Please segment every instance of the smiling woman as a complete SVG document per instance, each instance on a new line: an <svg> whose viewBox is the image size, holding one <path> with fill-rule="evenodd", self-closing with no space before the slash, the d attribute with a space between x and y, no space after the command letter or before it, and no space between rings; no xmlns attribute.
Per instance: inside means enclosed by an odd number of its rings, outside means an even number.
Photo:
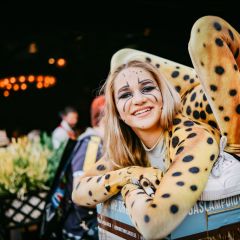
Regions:
<svg viewBox="0 0 240 240"><path fill-rule="evenodd" d="M114 136L109 138L110 142L106 142L106 144L111 151L109 151L109 159L114 159L114 162L121 166L127 166L136 165L145 166L149 162L144 160L144 148L146 149L153 148L160 140L164 139L163 132L170 126L174 116L181 108L180 99L179 95L162 74L159 73L151 64L137 61L133 61L125 65L119 67L113 74L109 76L109 80L106 84L106 97L111 96L109 92L108 93L109 85L113 83L114 93L114 98L108 99L109 101L114 101L116 104L114 112L109 111L109 116L106 120L110 126L114 126L116 129L120 129L120 135L123 136L124 147L119 146L119 147L113 149L112 141L114 141ZM134 146L133 141L139 141L138 147L131 149L132 155L130 159L127 152L128 146ZM119 115L119 125L110 125L116 115ZM111 135L113 132L111 127L107 129L107 134Z"/></svg>
<svg viewBox="0 0 240 240"><path fill-rule="evenodd" d="M237 128L239 120L239 98L232 98L238 94L233 89L239 89L239 78L238 63L234 60L239 57L239 34L221 18L206 16L196 22L193 28L189 45L189 50L198 74L188 67L142 52L130 49L123 49L117 52L112 58L110 74L104 86L106 103L105 114L105 157L97 163L94 168L88 171L80 178L73 192L73 201L84 206L93 206L108 199L120 191L133 224L145 239L159 239L165 237L177 227L200 197L204 200L213 200L239 194L240 170L240 163L231 155L223 151L227 142L230 153L238 153L239 147L239 132ZM208 176L220 168L222 172L215 178ZM224 108L229 109L228 115L221 116ZM229 96L222 98L226 90L229 89ZM229 125L230 119L237 120ZM183 105L179 102L181 94ZM220 89L219 82L225 87ZM232 103L227 107L226 102ZM224 65L227 60L230 64ZM214 164L219 155L218 161Z"/></svg>
<svg viewBox="0 0 240 240"><path fill-rule="evenodd" d="M73 193L73 199L77 204L88 206L104 201L122 189L122 194L133 223L146 239L159 238L167 235L181 222L193 205L199 198L203 190L214 162L218 155L218 147L219 135L218 131L203 123L197 123L181 114L182 106L180 102L180 96L163 75L149 62L138 61L134 60L113 69L104 87L106 100L105 118L106 129L104 142L106 151L104 159L96 165L95 170L88 171L80 181ZM204 146L204 154L197 154ZM84 193L91 191L90 195ZM137 209L142 209L141 214Z"/></svg>
<svg viewBox="0 0 240 240"><path fill-rule="evenodd" d="M122 70L116 77L114 83L116 107L121 118L127 125L131 126L134 131L138 136L142 134L147 135L151 134L151 139L142 140L147 146L151 146L162 132L170 124L167 122L172 120L171 114L167 117L167 111L173 111L173 114L180 110L180 97L161 74L161 80L156 70L149 64L138 62L130 62L127 68Z"/></svg>

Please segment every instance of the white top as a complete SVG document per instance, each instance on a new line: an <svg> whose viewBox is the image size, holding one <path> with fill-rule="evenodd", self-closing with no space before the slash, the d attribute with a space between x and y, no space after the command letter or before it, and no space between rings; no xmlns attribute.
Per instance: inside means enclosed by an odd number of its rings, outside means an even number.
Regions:
<svg viewBox="0 0 240 240"><path fill-rule="evenodd" d="M164 172L166 171L165 161L166 155L166 146L163 136L162 138L158 140L158 142L153 148L149 149L142 143L144 148L146 151L148 157L150 161L152 167L154 167L158 168Z"/></svg>
<svg viewBox="0 0 240 240"><path fill-rule="evenodd" d="M69 140L69 136L68 132L74 131L72 129L67 122L63 120L57 128L56 127L52 134L52 140L53 146L55 149L59 147L60 147L60 146L62 142L67 142L68 138Z"/></svg>

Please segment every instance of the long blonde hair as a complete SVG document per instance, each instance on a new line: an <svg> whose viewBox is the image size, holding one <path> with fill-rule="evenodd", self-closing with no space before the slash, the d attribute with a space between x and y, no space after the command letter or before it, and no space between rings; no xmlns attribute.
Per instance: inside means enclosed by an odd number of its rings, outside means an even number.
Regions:
<svg viewBox="0 0 240 240"><path fill-rule="evenodd" d="M157 82L162 95L163 103L163 107L160 121L163 129L167 130L172 124L175 114L181 110L180 96L167 80L164 75L159 72L155 67L148 63L137 61L132 61L127 64L125 64L110 73L103 87L104 89L106 103L105 108L105 125L104 150L106 158L111 160L116 167L118 168L135 165L142 166L149 166L149 162L145 151L140 140L131 128L122 121L119 117L114 98L114 81L117 75L124 69L131 67L139 67L149 71Z"/></svg>

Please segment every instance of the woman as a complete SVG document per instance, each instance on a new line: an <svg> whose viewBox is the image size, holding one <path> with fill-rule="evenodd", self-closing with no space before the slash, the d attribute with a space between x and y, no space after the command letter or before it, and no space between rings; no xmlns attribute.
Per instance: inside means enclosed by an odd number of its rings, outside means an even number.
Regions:
<svg viewBox="0 0 240 240"><path fill-rule="evenodd" d="M202 114L201 123L196 113L190 118L181 113L182 108L178 94L166 79L164 69L160 68L164 75L159 70L159 64L146 56L144 60L135 56L123 61L120 55L118 61L126 64L112 64L112 70L105 85L106 108L105 112L106 120L105 145L106 153L104 159L98 162L94 168L83 175L73 191L73 200L78 204L86 206L93 206L110 198L121 190L129 214L133 223L140 233L147 239L157 239L165 237L176 228L199 198L205 187L212 167L219 154L219 142L220 134L218 130L208 117ZM196 81L191 81L196 89L189 89L183 93L179 91L184 101L183 113L190 115L186 102L195 102L197 93L192 91L197 91L201 97L197 104L201 106L206 105L206 98L203 94L203 90L198 88ZM213 17L205 17L194 25L190 42L191 47L196 47L195 34L200 31L198 26L204 20L206 26L216 26L216 21L221 23L233 32L223 20ZM209 89L213 85L212 78L215 83L220 79L211 75L211 79L205 76L207 68L202 69L197 68L201 77L205 77L204 81L208 100L212 95L208 90L208 80L212 82ZM203 27L200 38L208 36L209 43L216 38L216 34L209 35L210 28L206 27L205 33ZM231 142L233 146L238 145L239 137L231 135ZM194 48L190 48L191 54L196 62L200 60L194 54ZM199 58L206 56L206 53L199 53ZM208 107L206 106L206 113L212 116ZM177 75L174 70L171 75L175 79ZM211 102L211 106L215 108L220 106ZM208 43L198 41L201 46ZM229 127L225 124L224 128L226 132ZM218 123L222 122L217 118ZM236 122L240 121L238 117Z"/></svg>
<svg viewBox="0 0 240 240"><path fill-rule="evenodd" d="M109 77L105 87L106 105L105 111L107 131L105 140L107 152L104 160L96 165L95 169L86 173L85 177L80 180L73 193L73 199L78 205L93 206L98 203L106 200L115 194L124 186L122 191L129 212L136 227L146 239L163 237L170 233L183 219L193 205L199 198L203 190L213 164L218 155L218 146L219 136L217 132L213 135L211 126L205 125L198 125L188 118L179 113L181 108L180 97L164 78L149 63L132 62L122 67ZM149 187L150 182L157 191L150 197ZM195 154L204 147L204 154ZM140 181L140 185L130 184L136 180ZM151 165L159 169L152 168L144 169ZM137 209L142 208L141 214ZM156 218L156 207L158 213ZM194 145L190 146L193 141ZM185 181L186 177L189 182Z"/></svg>

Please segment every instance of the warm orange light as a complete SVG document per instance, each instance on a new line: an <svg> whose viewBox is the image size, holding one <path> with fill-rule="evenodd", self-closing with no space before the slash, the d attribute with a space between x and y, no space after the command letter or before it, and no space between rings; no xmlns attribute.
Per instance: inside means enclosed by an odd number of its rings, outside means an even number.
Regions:
<svg viewBox="0 0 240 240"><path fill-rule="evenodd" d="M37 88L41 89L43 86L42 82L38 82L36 86L37 86Z"/></svg>
<svg viewBox="0 0 240 240"><path fill-rule="evenodd" d="M37 78L37 81L40 82L44 80L43 76L41 75L40 74Z"/></svg>
<svg viewBox="0 0 240 240"><path fill-rule="evenodd" d="M49 64L54 64L55 63L55 59L53 58L49 58L48 61Z"/></svg>
<svg viewBox="0 0 240 240"><path fill-rule="evenodd" d="M21 90L23 91L33 87L39 88L37 89L48 88L54 86L56 82L56 78L53 76L45 75L47 76L41 75L36 75L38 76L30 75L22 75L20 76L13 76L8 78L0 79L0 90L3 90L2 94L5 96L9 96L10 95L10 91L17 91Z"/></svg>
<svg viewBox="0 0 240 240"><path fill-rule="evenodd" d="M37 46L35 42L31 42L33 43L30 43L29 48L29 53L34 54L37 52Z"/></svg>
<svg viewBox="0 0 240 240"><path fill-rule="evenodd" d="M66 60L63 58L59 58L56 63L58 67L64 67L66 64Z"/></svg>
<svg viewBox="0 0 240 240"><path fill-rule="evenodd" d="M20 76L19 78L19 82L25 82L26 79L25 76Z"/></svg>
<svg viewBox="0 0 240 240"><path fill-rule="evenodd" d="M8 78L5 78L2 82L5 84L3 85L7 85L9 82Z"/></svg>
<svg viewBox="0 0 240 240"><path fill-rule="evenodd" d="M51 77L50 79L49 77L49 83L52 85L54 85L56 81L55 78Z"/></svg>
<svg viewBox="0 0 240 240"><path fill-rule="evenodd" d="M9 95L9 91L5 90L3 93L4 97L8 97Z"/></svg>
<svg viewBox="0 0 240 240"><path fill-rule="evenodd" d="M26 90L27 88L27 86L24 82L22 85L21 83L21 88L22 90Z"/></svg>
<svg viewBox="0 0 240 240"><path fill-rule="evenodd" d="M49 83L48 82L44 82L44 86L45 88L49 87Z"/></svg>
<svg viewBox="0 0 240 240"><path fill-rule="evenodd" d="M29 83L30 82L34 82L34 76L33 75L29 75L28 78Z"/></svg>
<svg viewBox="0 0 240 240"><path fill-rule="evenodd" d="M14 84L13 86L13 90L16 91L20 90L19 89L19 85L18 84Z"/></svg>
<svg viewBox="0 0 240 240"><path fill-rule="evenodd" d="M16 78L15 77L11 77L10 79L10 83L14 84L16 82Z"/></svg>
<svg viewBox="0 0 240 240"><path fill-rule="evenodd" d="M9 90L13 87L12 86L11 84L7 84L6 88Z"/></svg>

